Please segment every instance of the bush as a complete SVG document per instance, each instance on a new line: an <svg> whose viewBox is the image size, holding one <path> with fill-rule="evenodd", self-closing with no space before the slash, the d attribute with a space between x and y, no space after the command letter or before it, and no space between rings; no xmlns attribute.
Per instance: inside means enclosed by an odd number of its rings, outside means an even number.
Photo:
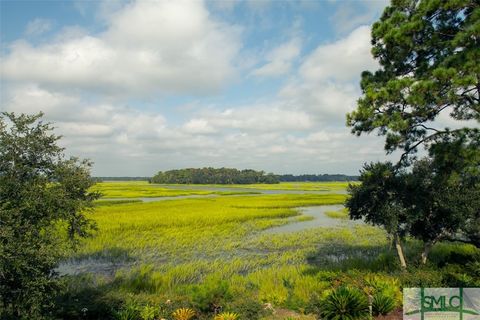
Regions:
<svg viewBox="0 0 480 320"><path fill-rule="evenodd" d="M233 312L237 313L240 317L240 319L258 319L265 315L266 315L267 311L266 311L261 303L254 299L249 297L236 297L234 300L226 305L226 309Z"/></svg>
<svg viewBox="0 0 480 320"><path fill-rule="evenodd" d="M443 287L444 285L443 277L441 272L439 269L419 268L410 268L407 272L399 273L398 276L400 280L402 287Z"/></svg>
<svg viewBox="0 0 480 320"><path fill-rule="evenodd" d="M119 310L124 303L124 298L112 295L108 293L108 288L97 279L86 275L70 277L63 277L62 291L57 296L55 300L55 309L54 316L59 319L110 319L114 314L114 310Z"/></svg>
<svg viewBox="0 0 480 320"><path fill-rule="evenodd" d="M391 296L381 292L377 292L379 293L374 294L372 304L373 315L385 315L389 313L395 309L396 304L395 299Z"/></svg>
<svg viewBox="0 0 480 320"><path fill-rule="evenodd" d="M157 314L158 313L156 308L147 304L140 309L140 318L143 320L154 320Z"/></svg>
<svg viewBox="0 0 480 320"><path fill-rule="evenodd" d="M445 285L449 287L478 287L480 284L480 262L471 262L465 265L448 265L441 270L443 277Z"/></svg>
<svg viewBox="0 0 480 320"><path fill-rule="evenodd" d="M220 310L228 301L232 299L232 294L231 294L228 282L214 278L209 278L202 284L193 287L192 294L192 300L194 307L195 307L204 312L214 312Z"/></svg>
<svg viewBox="0 0 480 320"><path fill-rule="evenodd" d="M388 297L394 302L394 307L401 306L403 300L403 296L400 288L400 284L398 280L392 277L378 274L368 275L364 278L364 287L373 289L372 292L373 295L384 296Z"/></svg>
<svg viewBox="0 0 480 320"><path fill-rule="evenodd" d="M139 316L140 316L139 309L139 307L134 303L130 302L123 306L123 308L116 312L115 311L114 318L117 320L138 320Z"/></svg>
<svg viewBox="0 0 480 320"><path fill-rule="evenodd" d="M364 319L369 317L369 307L368 302L364 294L359 290L354 288L350 288L342 286L332 291L322 302L320 306L321 307L320 316L326 320L339 320Z"/></svg>

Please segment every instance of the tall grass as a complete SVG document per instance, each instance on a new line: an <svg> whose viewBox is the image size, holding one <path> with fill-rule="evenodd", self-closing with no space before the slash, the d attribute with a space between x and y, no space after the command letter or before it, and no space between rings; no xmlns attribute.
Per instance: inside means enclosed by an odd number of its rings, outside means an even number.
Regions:
<svg viewBox="0 0 480 320"><path fill-rule="evenodd" d="M350 227L320 227L299 232L279 233L263 232L268 228L306 219L296 208L304 206L339 204L345 200L346 195L332 194L285 194L281 195L261 195L253 197L234 196L171 200L145 203L137 202L105 203L97 206L90 216L97 222L98 230L93 237L83 241L77 252L70 255L70 264L99 261L110 266L104 276L97 274L90 283L99 287L93 291L104 300L129 301L142 305L162 305L170 316L173 308L190 307L212 318L213 307L220 306L223 311L239 313L241 319L258 319L265 303L304 312L319 312L316 308L329 292L339 285L347 285L362 289L368 286L386 293L395 300L395 306L400 306L400 283L394 279L401 277L405 283L415 285L418 278L441 284L441 275L430 281L428 277L432 272L420 269L416 275L399 276L395 253L390 249L385 232L378 228L361 224ZM432 250L431 260L435 263L473 256L477 252L475 248L450 244L440 244ZM406 252L411 261L420 248L416 242L409 240ZM91 267L83 270L99 273L93 262ZM173 301L172 304L165 305L165 301ZM142 182L133 185L143 186Z"/></svg>
<svg viewBox="0 0 480 320"><path fill-rule="evenodd" d="M104 198L128 198L151 197L169 197L178 196L201 195L211 195L215 194L222 195L247 194L251 192L244 192L232 190L233 191L218 191L200 190L178 189L171 189L143 181L134 181L124 182L118 181L120 182L101 182L92 187L92 191L100 192Z"/></svg>

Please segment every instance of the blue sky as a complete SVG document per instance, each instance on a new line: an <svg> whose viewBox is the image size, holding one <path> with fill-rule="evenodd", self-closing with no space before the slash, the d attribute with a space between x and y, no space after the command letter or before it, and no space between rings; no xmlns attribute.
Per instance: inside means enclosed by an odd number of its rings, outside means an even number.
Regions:
<svg viewBox="0 0 480 320"><path fill-rule="evenodd" d="M0 110L30 113L44 111L46 119L54 122L68 153L92 159L95 163L93 174L106 176L153 175L156 171L183 167L220 166L260 169L277 173L339 173L356 174L364 162L385 159L381 138L373 136L354 137L345 126L345 113L353 109L360 94L358 85L361 71L379 68L370 55L370 26L380 15L387 3L383 1L186 1L0 1L1 7L1 83Z"/></svg>

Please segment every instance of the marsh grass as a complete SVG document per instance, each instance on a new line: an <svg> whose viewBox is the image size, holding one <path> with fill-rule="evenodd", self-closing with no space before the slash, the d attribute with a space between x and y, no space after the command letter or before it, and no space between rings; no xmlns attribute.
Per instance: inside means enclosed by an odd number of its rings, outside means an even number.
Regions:
<svg viewBox="0 0 480 320"><path fill-rule="evenodd" d="M98 229L94 236L81 242L78 252L70 253L69 263L97 260L116 266L105 276L93 269L85 271L97 272L82 290L69 296L69 302L83 292L94 292L96 300L117 306L118 302L162 306L169 317L173 308L190 307L198 311L199 319L213 319L212 310L219 305L225 311L238 313L241 319L259 319L264 316L264 303L302 313L319 312L315 308L328 292L343 284L362 289L366 286L383 286L395 299L396 306L400 306L398 299L401 285L443 285L446 279L434 269L419 269L407 274L400 272L396 257L384 230L363 224L334 227L321 227L286 233L263 232L269 228L312 218L301 214L300 207L343 203L346 196L338 194L279 194L281 195L235 196L169 200L149 203L125 201L100 203L89 216L97 222ZM432 248L431 263L438 265L468 260L474 269L478 250L464 245L442 243ZM420 243L410 240L406 244L407 259L414 262L421 249ZM461 281L452 276L449 284ZM80 278L72 277L74 284ZM143 187L142 182L132 184ZM164 301L173 301L168 306Z"/></svg>
<svg viewBox="0 0 480 320"><path fill-rule="evenodd" d="M158 184L158 186L162 186L167 188L170 186L180 187L185 186L204 187L231 188L244 188L249 189L272 190L286 190L309 191L343 191L347 188L349 184L356 184L359 182L353 181L351 182L283 182L276 184L227 184L229 185L220 184Z"/></svg>
<svg viewBox="0 0 480 320"><path fill-rule="evenodd" d="M331 218L338 219L349 219L348 209L344 208L344 209L337 211L325 211L325 215L326 215Z"/></svg>
<svg viewBox="0 0 480 320"><path fill-rule="evenodd" d="M100 193L102 197L111 199L118 198L138 198L161 197L189 196L192 195L224 195L247 194L251 194L255 192L234 191L236 190L228 191L216 191L202 190L180 189L171 189L154 184L150 184L146 181L133 181L125 182L119 181L117 182L101 182L92 187L92 191L96 191Z"/></svg>

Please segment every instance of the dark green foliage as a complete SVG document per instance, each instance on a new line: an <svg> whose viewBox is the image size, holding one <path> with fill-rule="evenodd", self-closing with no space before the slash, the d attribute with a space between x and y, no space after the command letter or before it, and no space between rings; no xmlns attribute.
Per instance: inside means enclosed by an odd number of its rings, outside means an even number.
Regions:
<svg viewBox="0 0 480 320"><path fill-rule="evenodd" d="M351 185L348 190L351 196L346 202L346 206L349 210L351 219L361 219L370 224L383 226L395 241L396 236L402 237L409 235L420 240L424 243L421 262L426 263L428 255L434 244L442 240L460 240L478 245L474 238L478 235L478 228L472 227L479 218L480 214L480 175L478 171L480 167L480 146L476 143L465 144L460 140L453 142L443 142L436 145L432 148L431 157L420 160L414 162L411 172L399 169L390 163L379 163L366 165L361 173L360 180L363 184L357 185Z"/></svg>
<svg viewBox="0 0 480 320"><path fill-rule="evenodd" d="M399 279L403 287L443 287L444 285L442 273L440 272L438 268L416 267L411 267L408 271L398 274Z"/></svg>
<svg viewBox="0 0 480 320"><path fill-rule="evenodd" d="M365 319L369 316L369 308L366 296L358 289L343 286L334 290L322 301L320 315L324 320L342 320Z"/></svg>
<svg viewBox="0 0 480 320"><path fill-rule="evenodd" d="M112 319L114 311L120 309L124 302L120 297L108 296L109 286L93 276L83 275L71 276L62 278L61 282L62 288L56 297L54 314L55 318L62 319Z"/></svg>
<svg viewBox="0 0 480 320"><path fill-rule="evenodd" d="M373 314L376 315L385 315L389 313L394 310L396 305L395 300L393 297L382 292L379 292L373 295L372 306Z"/></svg>
<svg viewBox="0 0 480 320"><path fill-rule="evenodd" d="M199 169L195 168L186 168L188 169L173 170L162 172L158 172L151 180L152 183L190 184L247 184L264 183L273 184L279 182L277 177L271 173L267 174L263 171L258 171L247 169L243 170L239 170L231 168L222 168L218 169L212 168L203 168Z"/></svg>
<svg viewBox="0 0 480 320"><path fill-rule="evenodd" d="M224 310L237 313L240 319L258 319L262 317L260 316L266 315L267 312L259 301L253 297L240 296L235 296L232 301L228 302L225 306Z"/></svg>
<svg viewBox="0 0 480 320"><path fill-rule="evenodd" d="M193 287L192 294L192 302L194 307L202 311L207 312L217 312L223 309L227 302L233 299L233 297L227 281L214 278L210 278L205 280L205 282L200 285Z"/></svg>
<svg viewBox="0 0 480 320"><path fill-rule="evenodd" d="M348 189L350 196L346 201L345 206L349 210L350 218L355 219L362 219L367 223L383 227L391 237L395 245L401 266L406 269L406 262L401 243L401 239L408 233L410 224L407 213L404 201L406 197L405 173L396 170L392 163L387 162L365 165L359 179L362 184L356 185L350 185Z"/></svg>
<svg viewBox="0 0 480 320"><path fill-rule="evenodd" d="M0 117L0 303L1 317L5 319L40 319L52 305L51 295L57 290L56 276L53 270L69 244L74 244L77 238L87 236L92 224L83 213L92 207L92 201L97 198L97 194L88 192L93 183L89 174L90 163L73 158L65 160L62 149L57 145L58 137L51 133L53 127L40 121L41 114L33 116L22 115L18 116L11 113L2 113Z"/></svg>
<svg viewBox="0 0 480 320"><path fill-rule="evenodd" d="M119 320L136 320L140 319L140 307L136 304L132 302L130 302L125 304L122 308L114 313L114 319Z"/></svg>
<svg viewBox="0 0 480 320"><path fill-rule="evenodd" d="M399 149L404 151L398 163L387 170L386 181L381 181L378 171L382 164L366 168L360 180L368 180L369 174L375 178L369 187L351 188L352 199L348 205L354 209L353 218L364 217L371 222L378 221L389 231L392 226L425 242L421 258L422 263L426 263L428 255L434 244L444 239L466 241L480 246L480 131L478 127L480 120L480 54L478 39L480 24L480 3L475 0L393 0L380 19L372 28L372 53L382 67L374 73L365 71L362 75L361 87L363 95L359 100L356 110L347 115L347 123L356 135L376 131L385 137L385 148L388 154ZM378 197L366 198L366 194L372 187L380 194L386 195L383 208L395 210L368 211L368 203L383 206ZM429 158L416 162L415 154L419 146L424 146L429 152ZM456 128L452 129L435 121L443 115L449 116L455 123ZM389 225L382 223L392 217L394 222ZM411 171L401 171L410 167ZM398 185L391 184L400 181Z"/></svg>
<svg viewBox="0 0 480 320"><path fill-rule="evenodd" d="M349 210L350 218L355 220L362 219L367 223L384 227L389 234L398 234L404 237L406 230L404 210L401 196L405 189L404 180L404 175L396 171L393 164L388 163L378 163L366 164L361 172L359 180L362 184L352 185L348 186L348 191L351 197L347 198L345 205Z"/></svg>

